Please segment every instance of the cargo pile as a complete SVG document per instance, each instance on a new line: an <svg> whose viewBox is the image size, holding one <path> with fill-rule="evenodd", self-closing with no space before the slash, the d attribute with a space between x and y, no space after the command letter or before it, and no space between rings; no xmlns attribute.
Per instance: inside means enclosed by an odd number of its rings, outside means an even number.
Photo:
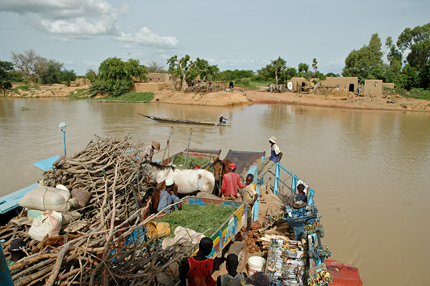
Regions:
<svg viewBox="0 0 430 286"><path fill-rule="evenodd" d="M5 240L2 246L8 259L10 242L14 239L21 238L25 240L27 256L14 263L10 269L15 286L34 285L122 285L126 283L132 285L150 285L154 283L157 273L161 272L171 264L183 258L186 252L180 253L173 251L175 244L164 250L150 239L146 240L143 226L154 218L150 216L145 220L141 220L141 213L146 209L138 210L134 194L142 197L147 187L139 173L138 164L135 159L139 154L142 144L133 144L128 136L122 139L109 138L105 139L96 136L83 150L70 157L62 157L54 163L53 170L44 173L41 191L59 192L55 187L61 184L71 191L72 199L63 200L64 208L56 210L63 215L58 216L47 201L43 201L41 210L39 204L33 205L30 211L24 209L19 216L0 228L0 238ZM31 239L28 234L29 226L33 223L28 219L39 220L36 211L43 212L47 216L59 217L72 212L78 212L80 216L70 219L70 223L60 223L58 233L49 232L43 238Z"/></svg>

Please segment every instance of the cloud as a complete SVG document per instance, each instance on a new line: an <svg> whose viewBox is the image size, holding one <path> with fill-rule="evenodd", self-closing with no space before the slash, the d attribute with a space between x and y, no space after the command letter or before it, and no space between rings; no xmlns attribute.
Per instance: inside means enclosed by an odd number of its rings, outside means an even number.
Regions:
<svg viewBox="0 0 430 286"><path fill-rule="evenodd" d="M48 39L48 42L70 42L68 38L54 37L52 37Z"/></svg>
<svg viewBox="0 0 430 286"><path fill-rule="evenodd" d="M2 0L0 3L0 10L5 11L13 12L24 15L29 13L30 17L29 24L35 29L57 35L69 36L87 39L99 35L119 35L119 30L117 23L117 12L109 3L104 0L23 0L18 1L14 0ZM120 9L122 13L126 13L128 5L125 2Z"/></svg>
<svg viewBox="0 0 430 286"><path fill-rule="evenodd" d="M100 15L108 14L114 11L113 7L110 4L103 0L25 0L2 0L0 3L0 9L3 11L15 12L20 14L33 13L38 15L43 18L56 19L65 19L85 16L96 17Z"/></svg>
<svg viewBox="0 0 430 286"><path fill-rule="evenodd" d="M147 27L143 27L137 32L133 34L129 33L123 33L119 36L113 37L117 40L127 43L125 47L145 46L149 46L166 49L174 48L178 45L178 40L174 37L170 36L164 37L159 36L153 32Z"/></svg>

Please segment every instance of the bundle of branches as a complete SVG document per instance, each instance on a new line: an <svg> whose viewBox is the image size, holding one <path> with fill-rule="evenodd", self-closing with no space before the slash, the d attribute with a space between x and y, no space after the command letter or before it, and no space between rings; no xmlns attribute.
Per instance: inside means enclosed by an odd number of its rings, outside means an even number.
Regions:
<svg viewBox="0 0 430 286"><path fill-rule="evenodd" d="M203 94L213 92L223 91L224 89L224 88L218 85L210 85L212 86L207 85L203 86L195 85L196 86L192 86L186 89L186 92L201 93Z"/></svg>
<svg viewBox="0 0 430 286"><path fill-rule="evenodd" d="M144 225L154 217L150 217L143 222L140 214L146 210L137 209L134 193L140 191L141 196L147 187L138 173L138 145L129 144L130 137L119 139L104 139L97 137L81 151L71 157L63 157L54 163L54 169L44 174L44 182L51 186L61 183L70 189L80 188L92 193L89 205L80 209L83 215L79 220L72 221L64 230L64 234L45 239L40 242L30 239L27 234L28 226L24 223L9 222L6 226L0 227L0 236L8 241L2 244L5 251L14 238L23 238L26 242L28 255L12 265L10 269L15 285L111 285L149 285L155 281L156 274L174 261L181 259L185 254L175 252L170 248L163 251L157 244L146 240ZM72 226L80 223L84 225L78 230L73 230ZM26 219L24 210L19 217ZM136 152L125 153L136 148Z"/></svg>

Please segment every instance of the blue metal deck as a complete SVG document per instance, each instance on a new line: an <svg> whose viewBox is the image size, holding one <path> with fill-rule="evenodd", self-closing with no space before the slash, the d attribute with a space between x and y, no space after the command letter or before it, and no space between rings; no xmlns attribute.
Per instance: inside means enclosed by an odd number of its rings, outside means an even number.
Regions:
<svg viewBox="0 0 430 286"><path fill-rule="evenodd" d="M57 155L52 157L33 163L33 165L45 171L52 169L52 166L55 161L59 159L59 156Z"/></svg>

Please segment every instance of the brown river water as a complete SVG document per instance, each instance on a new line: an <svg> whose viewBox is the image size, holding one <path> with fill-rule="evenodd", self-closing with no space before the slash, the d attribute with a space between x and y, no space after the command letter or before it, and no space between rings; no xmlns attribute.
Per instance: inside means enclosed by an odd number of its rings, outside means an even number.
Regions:
<svg viewBox="0 0 430 286"><path fill-rule="evenodd" d="M333 259L358 267L365 285L430 285L430 279L426 276L430 250L425 244L430 234L429 214L430 190L430 114L386 111L349 110L283 105L253 105L225 107L188 106L163 104L107 103L61 99L20 99L0 98L0 196L4 195L36 182L42 175L42 171L32 165L34 162L63 153L62 134L58 126L62 121L67 123L66 138L68 156L85 147L95 134L102 137L131 135L133 140L147 144L154 140L160 141L163 149L173 125L170 155L185 149L189 140L192 126L191 148L222 149L221 157L225 156L229 149L247 151L269 151L268 137L276 136L280 147L284 154L281 164L296 175L316 191L315 198L325 229L323 243L331 247ZM214 121L221 113L232 122L232 127L216 127L160 123L144 118L136 113L175 118ZM156 155L154 159L161 159L161 153Z"/></svg>

